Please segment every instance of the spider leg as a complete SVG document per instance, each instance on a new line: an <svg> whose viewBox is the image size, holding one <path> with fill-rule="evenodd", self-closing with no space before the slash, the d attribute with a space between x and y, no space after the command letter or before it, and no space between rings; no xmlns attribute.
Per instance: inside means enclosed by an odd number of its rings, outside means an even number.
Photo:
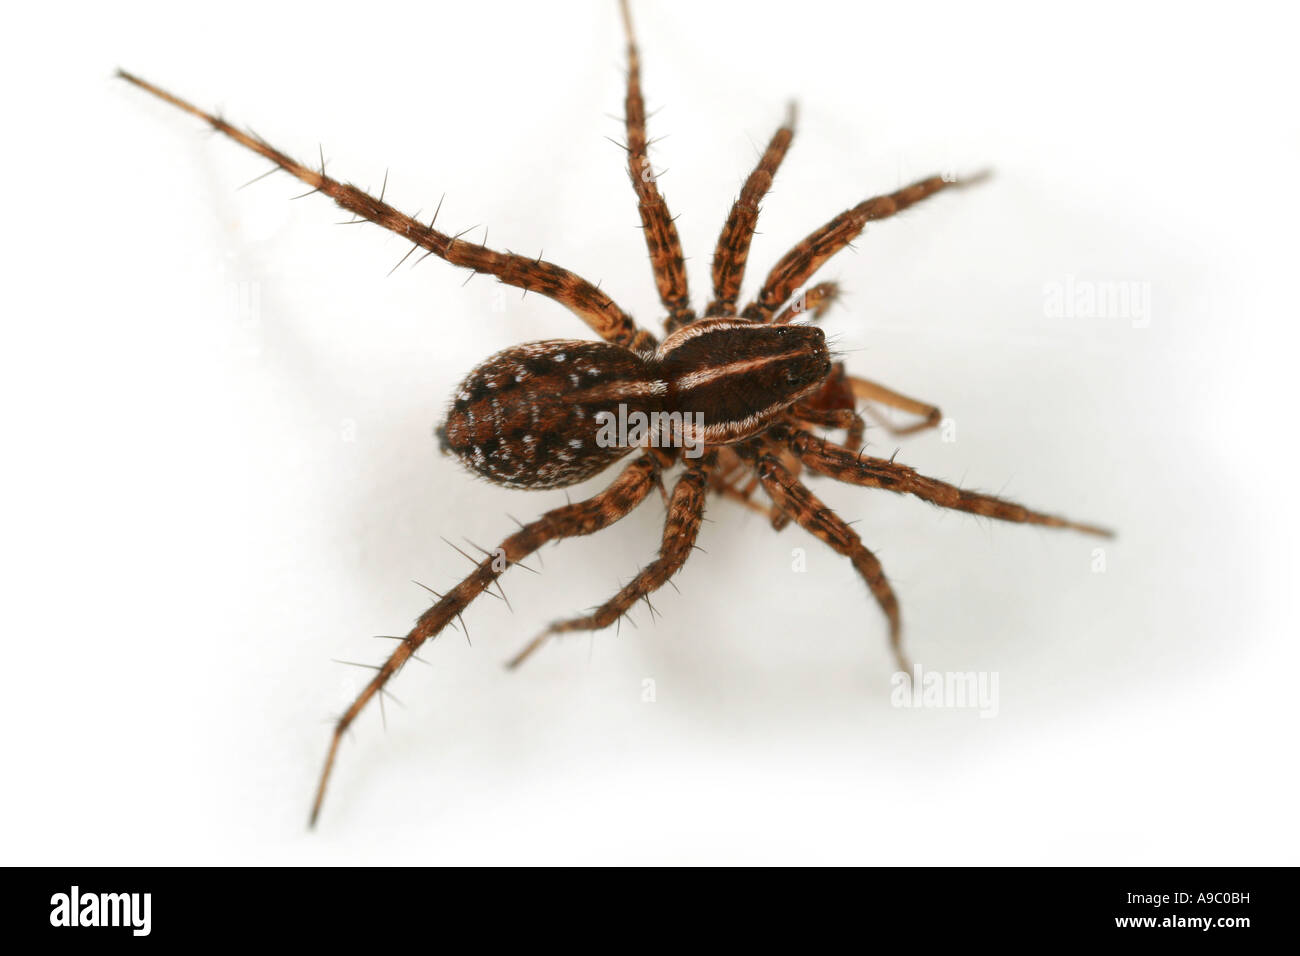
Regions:
<svg viewBox="0 0 1300 956"><path fill-rule="evenodd" d="M717 241L712 267L713 300L706 309L705 316L734 315L751 243L759 213L759 203L768 191L793 138L796 113L795 105L791 104L784 124L776 131L754 170L750 174L734 203ZM671 321L667 328L670 333L675 327Z"/></svg>
<svg viewBox="0 0 1300 956"><path fill-rule="evenodd" d="M777 506L807 531L830 546L836 552L849 558L867 585L889 622L890 642L899 670L910 673L912 669L902 649L901 640L901 617L897 599L885 576L880 562L863 544L855 531L814 495L773 454L762 454L756 462L757 472L764 488Z"/></svg>
<svg viewBox="0 0 1300 956"><path fill-rule="evenodd" d="M751 463L742 458L731 446L724 446L718 449L718 467L709 475L710 487L723 497L736 501L748 509L768 518L775 530L781 530L789 521L774 504L766 507L752 498L760 483Z"/></svg>
<svg viewBox="0 0 1300 956"><path fill-rule="evenodd" d="M898 428L873 405L867 404L866 409L871 418L893 435L900 438L938 425L941 419L940 409L908 397L872 381L844 374L843 381L853 398L876 402L922 416L922 421ZM818 408L805 401L792 407L791 416L799 422L846 431L845 446L852 448L861 448L866 422L853 408Z"/></svg>
<svg viewBox="0 0 1300 956"><path fill-rule="evenodd" d="M954 181L935 176L917 182L893 193L868 199L839 215L807 236L777 262L768 275L756 299L741 313L744 318L762 322L770 321L778 308L788 300L825 261L848 245L865 227L868 222L888 218L946 188L969 186L981 181L985 177L981 175L970 179Z"/></svg>
<svg viewBox="0 0 1300 956"><path fill-rule="evenodd" d="M865 423L862 417L851 409L819 409L797 404L791 410L791 416L799 421L832 429L841 429L847 432L845 443L848 447L860 447L865 428Z"/></svg>
<svg viewBox="0 0 1300 956"><path fill-rule="evenodd" d="M751 474L751 467L729 446L723 446L718 449L717 462L709 477L710 487L726 496L732 497L747 504L753 504L748 500L757 484L755 480L748 489L742 489L740 485L741 479Z"/></svg>
<svg viewBox="0 0 1300 956"><path fill-rule="evenodd" d="M818 321L823 317L840 294L838 282L823 282L808 288L802 295L798 296L773 320L773 324L788 324L806 314L810 314L810 321Z"/></svg>
<svg viewBox="0 0 1300 956"><path fill-rule="evenodd" d="M711 488L724 497L736 501L748 509L766 517L770 517L770 509L753 500L752 495L753 489L748 487L739 487L733 483L721 483L711 480Z"/></svg>
<svg viewBox="0 0 1300 956"><path fill-rule="evenodd" d="M716 452L710 451L697 459L686 461L686 468L673 489L658 557L643 569L613 597L590 614L554 623L533 639L507 663L508 668L516 668L552 635L574 631L602 629L614 623L639 600L646 598L670 579L684 564L692 550L702 521L708 486L708 478L716 460Z"/></svg>
<svg viewBox="0 0 1300 956"><path fill-rule="evenodd" d="M588 499L551 510L505 539L497 550L483 558L472 573L440 598L420 616L414 627L396 648L336 723L309 820L313 826L319 813L341 738L370 699L383 692L386 684L426 640L436 636L478 596L488 589L510 565L518 563L549 541L590 534L610 526L636 508L655 486L659 467L650 456L641 456L629 464L609 487Z"/></svg>
<svg viewBox="0 0 1300 956"><path fill-rule="evenodd" d="M1070 529L1102 537L1113 537L1113 532L1099 526L1081 523L1035 511L997 497L964 490L955 486L920 474L910 467L885 459L862 456L845 447L826 442L809 432L784 425L777 425L767 433L774 441L783 441L792 453L811 470L846 483L881 488L902 494L911 494L942 507L1006 521Z"/></svg>
<svg viewBox="0 0 1300 956"><path fill-rule="evenodd" d="M906 436L938 425L942 416L938 407L911 398L870 380L854 376L846 376L854 396L868 402L874 402L920 416L922 420L904 427L896 427L872 408L872 417L894 436ZM854 448L857 443L849 439L846 444Z"/></svg>
<svg viewBox="0 0 1300 956"><path fill-rule="evenodd" d="M330 198L357 217L378 224L453 265L497 277L501 282L543 295L570 309L604 340L639 351L654 346L654 336L636 326L632 318L607 295L585 279L550 262L500 252L440 232L420 222L350 184L343 183L298 162L262 140L132 74L119 70L117 76L208 123L214 128Z"/></svg>
<svg viewBox="0 0 1300 956"><path fill-rule="evenodd" d="M654 172L647 155L646 114L640 83L639 55L627 0L621 0L621 11L627 40L628 82L625 104L628 171L638 202L638 210L659 296L668 313L667 323L670 330L693 321L695 317L690 305L683 253L674 220L658 188Z"/></svg>

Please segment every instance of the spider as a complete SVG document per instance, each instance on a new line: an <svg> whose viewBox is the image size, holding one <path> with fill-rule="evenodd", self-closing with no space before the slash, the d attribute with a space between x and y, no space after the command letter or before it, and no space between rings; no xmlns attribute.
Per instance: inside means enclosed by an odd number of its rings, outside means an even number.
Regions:
<svg viewBox="0 0 1300 956"><path fill-rule="evenodd" d="M803 470L846 483L915 496L938 506L1004 520L1110 536L1111 532L938 481L899 463L859 452L866 424L857 407L887 406L916 417L903 428L873 414L891 434L906 435L939 424L940 409L845 371L816 324L839 295L836 283L805 284L825 262L848 245L870 222L888 218L943 190L965 188L984 178L954 179L934 176L859 203L808 234L771 268L755 298L741 309L737 303L760 205L793 139L795 120L793 104L736 198L718 238L711 269L712 298L699 316L691 304L679 235L650 165L638 51L627 0L620 1L628 58L625 113L627 163L660 301L666 313L663 340L638 325L607 293L564 267L462 240L416 220L355 186L304 165L257 137L128 72L119 77L193 115L267 160L351 213L405 237L417 251L554 300L580 317L601 340L548 340L507 348L473 369L456 391L438 435L442 446L478 475L504 486L526 489L564 488L591 478L636 452L604 491L554 509L510 534L452 589L436 598L336 722L309 817L317 822L341 738L370 700L386 695L386 685L425 642L437 636L506 571L549 542L599 532L627 515L658 489L668 506L659 556L591 614L552 623L508 662L513 669L554 634L604 629L667 582L683 566L694 547L710 492L765 514L776 531L793 522L851 561L886 617L891 648L901 670L911 671L902 648L900 606L878 560L847 523L819 500L800 478ZM609 439L614 418L650 423ZM813 434L812 427L845 432L843 444ZM766 508L753 498L760 486L770 500ZM669 488L667 475L682 466Z"/></svg>

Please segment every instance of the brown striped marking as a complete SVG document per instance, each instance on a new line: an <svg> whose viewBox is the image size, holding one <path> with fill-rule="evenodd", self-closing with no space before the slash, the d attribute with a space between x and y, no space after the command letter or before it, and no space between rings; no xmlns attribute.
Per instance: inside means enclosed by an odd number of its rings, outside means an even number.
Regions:
<svg viewBox="0 0 1300 956"><path fill-rule="evenodd" d="M733 318L701 320L669 336L654 354L658 370L667 383L669 408L682 413L689 424L697 413L703 416L703 430L691 437L709 444L725 444L748 438L767 428L788 406L815 391L830 373L832 365L821 329L800 325L761 325Z"/></svg>
<svg viewBox="0 0 1300 956"><path fill-rule="evenodd" d="M678 413L685 425L677 443L691 447L736 442L764 430L790 405L817 390L832 370L822 330L806 325L769 326L732 318L699 321L670 336L656 352L644 356L613 344L576 340L553 340L517 346L494 355L471 372L457 390L439 434L445 450L453 452L471 470L493 482L513 487L540 489L570 486L595 476L632 449L598 442L604 415ZM672 445L670 436L657 434L641 444Z"/></svg>

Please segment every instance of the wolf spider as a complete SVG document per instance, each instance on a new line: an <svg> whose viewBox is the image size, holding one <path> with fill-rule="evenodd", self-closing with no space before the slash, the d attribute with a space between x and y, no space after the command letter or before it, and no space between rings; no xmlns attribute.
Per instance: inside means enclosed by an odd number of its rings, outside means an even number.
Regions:
<svg viewBox="0 0 1300 956"><path fill-rule="evenodd" d="M678 232L650 167L638 51L626 0L621 1L628 60L625 112L627 165L661 303L667 314L661 342L596 286L552 262L501 252L448 234L402 213L377 197L325 174L298 162L261 139L123 70L118 76L200 119L274 164L353 214L399 234L430 255L554 300L579 316L601 340L551 340L508 348L476 367L458 388L438 436L476 474L506 486L535 489L566 487L593 477L635 449L639 453L602 492L549 511L509 536L468 575L424 612L336 723L311 811L314 826L342 736L371 698L386 695L386 685L425 641L436 636L502 575L548 542L598 532L622 519L658 488L666 499L667 513L659 556L593 613L551 624L508 663L514 668L553 634L606 628L679 571L693 549L710 491L766 514L776 530L792 521L849 559L886 615L892 651L904 671L899 605L878 561L852 528L814 495L799 478L802 469L847 483L912 495L943 507L1008 521L1049 526L1108 536L1109 532L929 478L900 463L855 452L866 430L857 402L887 406L917 417L907 428L880 422L895 435L936 426L940 409L854 375L832 359L818 321L838 296L836 283L805 284L825 262L848 245L871 222L888 218L942 190L968 187L983 177L955 180L934 176L853 206L803 238L771 268L756 297L742 309L736 306L760 205L794 137L793 106L743 185L718 238L712 265L712 298L701 317L692 309ZM597 425L616 408L658 417L655 428L625 444L596 441ZM845 431L842 445L813 435L811 427ZM684 467L668 491L663 482L666 471L679 463ZM766 509L752 499L760 485L771 501Z"/></svg>

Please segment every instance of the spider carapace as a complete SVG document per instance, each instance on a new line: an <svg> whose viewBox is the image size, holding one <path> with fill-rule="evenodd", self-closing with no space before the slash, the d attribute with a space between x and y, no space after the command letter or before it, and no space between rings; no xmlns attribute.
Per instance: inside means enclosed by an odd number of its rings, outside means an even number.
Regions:
<svg viewBox="0 0 1300 956"><path fill-rule="evenodd" d="M631 455L609 485L589 498L553 509L509 535L461 581L424 612L336 723L309 818L315 824L344 731L372 699L387 694L386 685L424 643L439 634L507 570L550 541L602 531L661 489L668 504L659 556L594 612L550 625L509 662L514 667L552 634L605 628L672 578L693 550L709 492L766 514L777 530L792 521L850 560L886 616L893 651L904 671L899 605L878 561L851 527L818 499L801 480L802 472L921 498L943 507L1008 521L1059 527L1107 537L1109 532L926 477L903 464L863 454L864 410L895 436L938 425L939 409L852 374L831 358L822 331L815 325L838 295L835 283L807 281L871 222L889 217L941 191L969 186L981 177L957 181L936 176L856 204L805 236L771 268L753 300L739 309L738 298L760 204L794 137L794 108L772 138L735 200L717 242L711 270L712 297L700 316L692 308L678 233L647 158L646 120L635 39L626 0L622 4L628 61L625 113L627 163L661 304L667 313L662 343L594 284L551 262L501 252L445 233L398 210L377 197L298 162L261 139L133 75L119 70L120 77L201 119L362 219L396 232L428 255L549 298L575 312L601 340L552 340L507 348L473 370L457 390L439 433L442 444L477 474L512 488L558 488L585 481ZM878 413L881 405L915 416L912 424L899 428ZM840 444L812 432L813 427L846 433ZM760 487L770 501L765 507L753 498Z"/></svg>

